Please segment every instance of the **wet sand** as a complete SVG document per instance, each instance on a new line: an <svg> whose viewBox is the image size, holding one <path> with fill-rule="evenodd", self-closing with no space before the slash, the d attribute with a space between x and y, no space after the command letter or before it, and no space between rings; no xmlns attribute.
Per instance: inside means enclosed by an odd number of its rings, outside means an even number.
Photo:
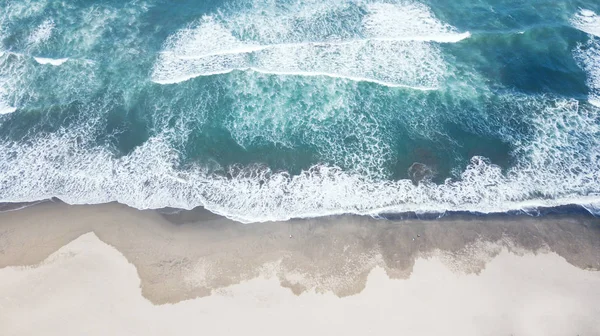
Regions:
<svg viewBox="0 0 600 336"><path fill-rule="evenodd" d="M351 216L243 225L201 210L180 212L135 210L118 204L74 206L50 202L0 214L0 335L71 335L92 334L157 335L194 333L223 334L304 335L311 333L442 335L600 335L600 306L600 219L582 215L453 217L430 221L391 221Z"/></svg>

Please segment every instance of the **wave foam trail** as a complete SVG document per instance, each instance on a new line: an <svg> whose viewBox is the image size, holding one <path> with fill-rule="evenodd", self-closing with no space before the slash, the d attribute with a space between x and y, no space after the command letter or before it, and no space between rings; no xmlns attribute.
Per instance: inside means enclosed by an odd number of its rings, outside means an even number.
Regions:
<svg viewBox="0 0 600 336"><path fill-rule="evenodd" d="M182 30L168 39L155 65L151 80L163 84L176 83L196 77L227 73L235 70L254 70L262 73L307 76L322 75L358 81L367 81L388 86L401 86L432 89L439 86L445 75L446 67L438 45L429 42L456 42L469 36L469 33L459 33L452 27L437 20L425 5L407 3L397 4L341 2L324 5L310 1L284 7L271 5L267 3L255 4L253 8L236 12L203 17L195 27ZM336 21L323 18L337 18L343 25Z"/></svg>
<svg viewBox="0 0 600 336"><path fill-rule="evenodd" d="M572 25L576 28L587 33L595 36L600 37L600 16L590 10L585 9L581 9L571 20Z"/></svg>

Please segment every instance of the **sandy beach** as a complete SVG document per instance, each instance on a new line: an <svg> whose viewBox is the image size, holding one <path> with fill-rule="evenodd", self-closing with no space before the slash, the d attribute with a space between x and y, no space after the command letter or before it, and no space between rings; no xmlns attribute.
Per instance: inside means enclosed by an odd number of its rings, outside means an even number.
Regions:
<svg viewBox="0 0 600 336"><path fill-rule="evenodd" d="M0 336L600 336L600 0L469 0L119 0L0 0Z"/></svg>
<svg viewBox="0 0 600 336"><path fill-rule="evenodd" d="M354 335L377 334L434 335L600 335L600 306L600 219L582 215L453 217L430 221L392 221L350 216L243 225L201 210L180 212L168 211L140 211L117 204L78 206L47 202L22 209L0 213L0 335L157 335L202 334L217 335L250 334L273 335L339 334Z"/></svg>

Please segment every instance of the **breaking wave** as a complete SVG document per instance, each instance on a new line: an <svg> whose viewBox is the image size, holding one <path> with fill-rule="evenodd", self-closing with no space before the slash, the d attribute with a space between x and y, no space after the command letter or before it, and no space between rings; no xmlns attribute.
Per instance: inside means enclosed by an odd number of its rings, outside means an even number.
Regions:
<svg viewBox="0 0 600 336"><path fill-rule="evenodd" d="M234 70L249 70L278 75L313 76L321 75L356 81L364 81L392 87L411 87L419 89L436 89L444 79L446 67L437 45L431 42L457 42L468 37L470 33L460 33L453 27L437 20L426 6L413 3L371 3L341 2L326 6L310 1L304 1L296 4L279 7L269 3L256 2L250 10L204 17L195 26L180 31L169 38L155 66L152 77L155 82L163 84L177 83L196 77L228 73Z"/></svg>

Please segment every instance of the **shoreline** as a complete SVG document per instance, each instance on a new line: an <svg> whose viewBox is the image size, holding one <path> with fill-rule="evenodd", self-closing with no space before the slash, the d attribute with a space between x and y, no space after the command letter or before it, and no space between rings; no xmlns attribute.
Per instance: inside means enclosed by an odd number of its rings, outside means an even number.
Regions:
<svg viewBox="0 0 600 336"><path fill-rule="evenodd" d="M559 215L574 215L600 219L600 216L593 210L581 204L571 203L548 207L546 206L534 206L527 208L494 212L462 211L463 210L427 211L417 212L413 211L401 212L390 212L382 211L378 213L366 214L351 213L327 214L317 216L299 217L294 217L284 220L273 220L250 222L243 222L212 211L207 209L203 206L198 206L192 209L165 207L153 209L138 209L129 205L115 201L106 203L88 204L69 204L56 197L28 202L0 202L0 213L19 210L44 203L53 203L64 204L70 206L100 206L108 204L116 204L139 211L156 211L165 214L208 212L218 217L245 225L249 225L276 222L284 222L298 220L314 220L338 217L358 217L371 218L375 220L403 221L408 220L422 220L426 221L443 219L442 218L459 220L471 217L476 218L492 219L493 220L512 217L541 217Z"/></svg>

